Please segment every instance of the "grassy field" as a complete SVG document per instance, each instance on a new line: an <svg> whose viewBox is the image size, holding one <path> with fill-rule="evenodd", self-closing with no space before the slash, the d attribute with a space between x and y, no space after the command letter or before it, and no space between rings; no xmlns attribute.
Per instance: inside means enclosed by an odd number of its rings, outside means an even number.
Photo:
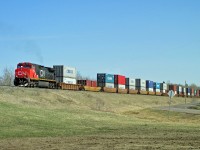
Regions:
<svg viewBox="0 0 200 150"><path fill-rule="evenodd" d="M154 108L168 105L168 97L153 96L131 95L100 93L80 91L70 91L39 89L17 88L0 87L0 149L200 149L200 115L162 111ZM173 105L185 103L185 99L180 98L173 98ZM188 103L195 101L199 102L199 99L187 99Z"/></svg>

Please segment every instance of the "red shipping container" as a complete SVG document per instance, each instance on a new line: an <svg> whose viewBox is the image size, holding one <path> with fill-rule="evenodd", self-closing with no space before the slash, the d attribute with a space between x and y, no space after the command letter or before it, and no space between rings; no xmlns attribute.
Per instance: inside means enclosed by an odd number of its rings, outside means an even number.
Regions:
<svg viewBox="0 0 200 150"><path fill-rule="evenodd" d="M177 90L177 86L175 85L170 85L169 88L169 90L173 90L175 93Z"/></svg>
<svg viewBox="0 0 200 150"><path fill-rule="evenodd" d="M197 96L200 96L200 90L197 90Z"/></svg>
<svg viewBox="0 0 200 150"><path fill-rule="evenodd" d="M199 96L199 94L200 90L197 90L196 96L200 97Z"/></svg>
<svg viewBox="0 0 200 150"><path fill-rule="evenodd" d="M93 87L97 87L97 81L91 81L91 86Z"/></svg>
<svg viewBox="0 0 200 150"><path fill-rule="evenodd" d="M194 88L191 88L191 94L194 94Z"/></svg>
<svg viewBox="0 0 200 150"><path fill-rule="evenodd" d="M125 85L126 81L125 78L127 77L120 75L114 75L114 81L115 79L114 83L117 84Z"/></svg>

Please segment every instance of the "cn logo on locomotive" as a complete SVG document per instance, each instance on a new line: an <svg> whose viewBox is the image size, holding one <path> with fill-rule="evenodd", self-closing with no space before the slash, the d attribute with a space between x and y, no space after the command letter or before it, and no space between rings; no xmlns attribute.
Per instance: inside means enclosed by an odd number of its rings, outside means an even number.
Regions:
<svg viewBox="0 0 200 150"><path fill-rule="evenodd" d="M40 77L45 77L45 71L44 70L40 70Z"/></svg>

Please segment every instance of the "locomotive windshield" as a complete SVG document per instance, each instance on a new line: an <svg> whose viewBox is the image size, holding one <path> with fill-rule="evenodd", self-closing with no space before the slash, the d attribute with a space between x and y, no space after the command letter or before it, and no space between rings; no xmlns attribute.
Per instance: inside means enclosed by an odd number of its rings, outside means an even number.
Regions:
<svg viewBox="0 0 200 150"><path fill-rule="evenodd" d="M17 67L17 68L21 68L22 67L30 69L30 68L34 68L35 67L31 64L27 63L19 63Z"/></svg>

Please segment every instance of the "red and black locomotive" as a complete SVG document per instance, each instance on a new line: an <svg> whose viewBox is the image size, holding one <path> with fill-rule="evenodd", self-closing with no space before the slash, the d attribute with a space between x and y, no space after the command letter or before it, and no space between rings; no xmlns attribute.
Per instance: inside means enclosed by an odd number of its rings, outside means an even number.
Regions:
<svg viewBox="0 0 200 150"><path fill-rule="evenodd" d="M35 87L36 87L55 88L56 86L55 74L55 70L53 68L41 66L41 65L34 64L27 62L22 62L24 63L20 63L17 65L17 69L15 71L15 76L14 85L17 86Z"/></svg>

